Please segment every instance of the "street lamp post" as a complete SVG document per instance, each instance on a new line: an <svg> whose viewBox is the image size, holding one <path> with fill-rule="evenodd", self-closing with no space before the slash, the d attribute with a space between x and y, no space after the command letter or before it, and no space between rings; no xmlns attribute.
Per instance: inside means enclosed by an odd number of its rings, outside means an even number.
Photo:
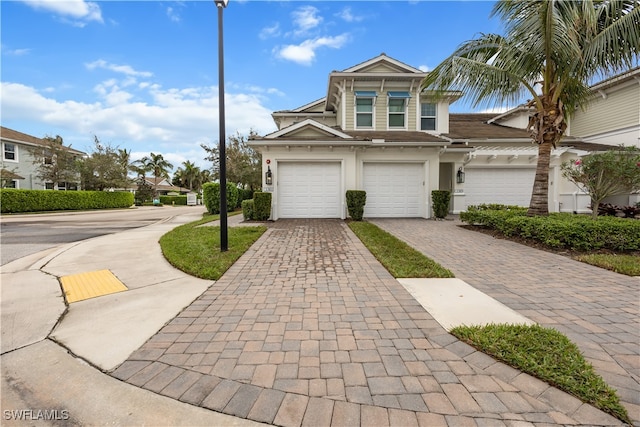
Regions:
<svg viewBox="0 0 640 427"><path fill-rule="evenodd" d="M228 250L228 232L227 209L226 178L226 148L225 115L224 82L224 65L223 42L223 10L227 5L229 0L214 0L218 11L218 54L219 76L219 170L220 174L219 178L220 184L220 249L222 253Z"/></svg>

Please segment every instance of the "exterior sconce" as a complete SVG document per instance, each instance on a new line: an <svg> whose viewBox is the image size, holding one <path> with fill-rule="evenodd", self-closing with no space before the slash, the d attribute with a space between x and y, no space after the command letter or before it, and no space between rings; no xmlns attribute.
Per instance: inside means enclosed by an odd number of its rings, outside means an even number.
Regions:
<svg viewBox="0 0 640 427"><path fill-rule="evenodd" d="M456 175L456 182L459 183L464 183L465 181L465 173L462 168L463 167L460 167L457 172Z"/></svg>
<svg viewBox="0 0 640 427"><path fill-rule="evenodd" d="M272 172L270 168L270 166L268 166L268 169L266 173L265 174L265 183L267 186L271 186L273 183L273 179Z"/></svg>

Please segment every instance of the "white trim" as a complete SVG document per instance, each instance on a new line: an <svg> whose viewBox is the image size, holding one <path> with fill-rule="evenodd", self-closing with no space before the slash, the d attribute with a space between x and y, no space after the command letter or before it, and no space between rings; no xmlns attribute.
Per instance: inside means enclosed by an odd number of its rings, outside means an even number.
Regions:
<svg viewBox="0 0 640 427"><path fill-rule="evenodd" d="M301 122L296 123L290 126L265 136L264 139L274 139L292 132L308 126L314 127L318 129L340 138L348 139L352 139L352 137L331 127L327 126L312 119L306 119Z"/></svg>
<svg viewBox="0 0 640 427"><path fill-rule="evenodd" d="M2 146L2 160L6 162L15 163L19 163L19 153L18 144L13 142L8 143L3 141ZM5 157L6 151L6 146L7 144L12 145L14 148L14 159L9 159Z"/></svg>

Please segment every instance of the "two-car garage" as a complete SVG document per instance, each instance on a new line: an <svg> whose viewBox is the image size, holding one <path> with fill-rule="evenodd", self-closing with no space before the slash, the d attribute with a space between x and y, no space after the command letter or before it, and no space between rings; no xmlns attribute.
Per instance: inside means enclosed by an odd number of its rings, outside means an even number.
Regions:
<svg viewBox="0 0 640 427"><path fill-rule="evenodd" d="M329 161L317 162L292 161L278 163L277 174L277 209L279 218L343 218L344 200L346 189L343 182L342 162ZM424 162L404 162L400 163L378 162L363 162L362 167L362 188L367 192L367 202L365 208L365 217L424 217L425 193L425 169Z"/></svg>

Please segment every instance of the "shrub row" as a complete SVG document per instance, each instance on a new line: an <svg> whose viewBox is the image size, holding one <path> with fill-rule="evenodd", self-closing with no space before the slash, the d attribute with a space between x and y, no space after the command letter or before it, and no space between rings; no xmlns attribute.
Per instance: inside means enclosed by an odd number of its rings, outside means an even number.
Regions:
<svg viewBox="0 0 640 427"><path fill-rule="evenodd" d="M127 192L81 191L30 190L12 189L0 189L0 196L1 213L41 212L46 211L121 208L131 207L134 203L134 194Z"/></svg>
<svg viewBox="0 0 640 427"><path fill-rule="evenodd" d="M181 195L179 196L159 196L160 203L164 205L174 205L179 206L177 205L186 206L187 204L187 196L185 195Z"/></svg>
<svg viewBox="0 0 640 427"><path fill-rule="evenodd" d="M461 220L470 224L483 225L497 230L507 236L514 236L533 240L555 249L568 249L580 251L590 251L604 249L622 252L640 250L640 222L634 220L614 217L603 217L593 220L589 216L563 213L553 213L546 217L526 215L526 208L498 205L482 205L469 207L467 211L460 214Z"/></svg>

